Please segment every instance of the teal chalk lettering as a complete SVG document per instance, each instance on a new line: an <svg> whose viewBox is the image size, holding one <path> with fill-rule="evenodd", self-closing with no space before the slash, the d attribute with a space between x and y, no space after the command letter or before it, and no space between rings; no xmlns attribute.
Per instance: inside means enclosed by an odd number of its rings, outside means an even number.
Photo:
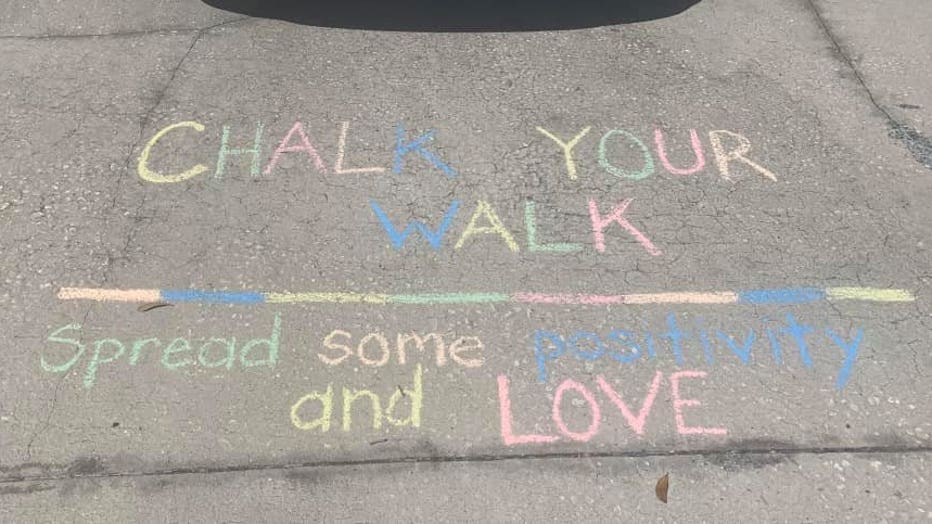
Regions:
<svg viewBox="0 0 932 524"><path fill-rule="evenodd" d="M250 149L231 149L229 146L229 138L230 130L229 126L223 126L222 131L221 144L218 154L217 163L214 175L215 178L222 178L225 174L227 159L230 156L237 156L247 154L253 155L250 166L250 174L257 177L260 173L260 164L261 146L264 127L262 123L257 123L253 147Z"/></svg>
<svg viewBox="0 0 932 524"><path fill-rule="evenodd" d="M243 367L248 367L265 366L274 368L277 364L278 358L280 333L281 323L280 314L276 313L273 324L272 332L270 337L266 339L258 339L252 340L246 343L241 350L240 361ZM253 350L265 346L268 350L267 358L260 360L248 357Z"/></svg>
<svg viewBox="0 0 932 524"><path fill-rule="evenodd" d="M231 370L236 359L235 352L235 336L228 339L218 338L211 338L200 347L198 354L198 362L203 366L209 368L225 367ZM218 345L225 348L224 358L212 361L209 359L211 347Z"/></svg>
<svg viewBox="0 0 932 524"><path fill-rule="evenodd" d="M171 359L173 354L188 352L192 350L191 346L187 339L179 337L173 340L168 346L164 348L161 360L162 365L167 369L173 370L193 364L193 359L186 357L178 361L172 361Z"/></svg>
<svg viewBox="0 0 932 524"><path fill-rule="evenodd" d="M649 176L654 173L654 162L651 153L645 144L632 134L626 131L616 129L610 131L603 136L599 143L598 152L598 156L601 167L614 176L621 178L627 178L635 180L641 180ZM643 165L640 171L634 172L629 172L614 165L608 160L607 149L608 140L616 135L623 135L636 145L643 152Z"/></svg>
<svg viewBox="0 0 932 524"><path fill-rule="evenodd" d="M537 225L535 203L532 201L526 201L525 206L525 223L527 234L528 249L532 252L559 253L574 253L582 250L581 244L567 243L549 243L539 244L537 236Z"/></svg>
<svg viewBox="0 0 932 524"><path fill-rule="evenodd" d="M68 371L78 361L85 351L86 347L77 340L57 337L64 331L71 330L80 332L81 328L81 324L70 324L59 328L51 333L47 338L47 342L52 342L74 346L77 350L69 361L59 365L52 365L46 360L44 352L40 357L40 362L44 371L55 373L63 373Z"/></svg>
<svg viewBox="0 0 932 524"><path fill-rule="evenodd" d="M91 358L84 377L84 388L90 388L95 384L98 369L100 364L112 362L116 360L124 354L126 350L125 346L121 341L114 339L102 339L96 341L94 345L94 353ZM111 345L117 348L116 352L105 358L101 358L102 348L107 345Z"/></svg>
<svg viewBox="0 0 932 524"><path fill-rule="evenodd" d="M143 348L147 345L152 344L159 345L161 341L157 338L148 338L134 341L130 357L130 365L136 365L138 360L142 353Z"/></svg>

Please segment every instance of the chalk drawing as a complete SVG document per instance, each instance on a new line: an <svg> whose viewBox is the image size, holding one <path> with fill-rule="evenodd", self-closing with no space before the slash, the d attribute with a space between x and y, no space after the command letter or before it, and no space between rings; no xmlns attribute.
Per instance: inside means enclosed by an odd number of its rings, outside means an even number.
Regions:
<svg viewBox="0 0 932 524"><path fill-rule="evenodd" d="M596 435L600 428L601 424L601 411L598 403L592 393L581 384L568 379L561 383L558 387L554 395L552 417L560 432L572 440L586 442ZM567 390L572 390L579 394L586 402L591 413L590 424L586 431L581 433L571 431L564 422L562 414L563 397Z"/></svg>
<svg viewBox="0 0 932 524"><path fill-rule="evenodd" d="M655 143L658 156L665 169L672 174L681 175L689 175L694 174L703 170L705 166L705 159L701 143L695 129L690 129L690 136L691 146L696 159L694 164L689 168L683 169L674 167L669 161L666 152L664 142L663 130L655 129Z"/></svg>
<svg viewBox="0 0 932 524"><path fill-rule="evenodd" d="M257 123L253 144L253 147L249 149L231 149L229 146L229 138L230 130L229 126L223 126L222 131L221 142L218 154L214 178L222 178L225 173L228 156L251 155L250 170L250 174L254 177L259 175L260 171L260 165L262 142L264 126L262 123Z"/></svg>
<svg viewBox="0 0 932 524"><path fill-rule="evenodd" d="M541 127L537 127L538 131L558 144L563 151L568 177L572 180L577 180L577 169L572 154L572 150L588 133L592 127L586 127L566 143L547 130Z"/></svg>
<svg viewBox="0 0 932 524"><path fill-rule="evenodd" d="M356 174L383 173L386 168L378 167L354 168L348 169L344 168L346 141L349 128L349 122L343 122L341 126L341 131L338 143L338 150L334 165L334 172L337 174Z"/></svg>
<svg viewBox="0 0 932 524"><path fill-rule="evenodd" d="M804 368L812 369L814 365L811 354L812 345L830 350L832 355L840 355L840 362L835 380L836 389L843 389L850 379L865 336L862 328L857 328L850 337L827 327L821 328L797 319L794 313L784 314L784 324L775 326L773 321L765 319L762 326L744 329L740 334L721 329L714 331L715 337L710 336L710 329L699 319L691 327L678 322L676 313L667 314L664 330L660 334L644 329L611 329L605 334L581 331L565 333L541 329L535 330L532 337L538 382L549 382L551 364L559 360L570 358L584 362L602 361L607 366L624 366L643 360L670 358L658 351L669 352L677 366L685 366L688 355L694 362L699 354L708 365L714 365L720 357L726 363L735 358L746 366L753 361L760 364L772 359L776 366L784 365L783 345L780 340L789 342L786 347L795 349ZM585 341L585 346L581 348L580 341Z"/></svg>
<svg viewBox="0 0 932 524"><path fill-rule="evenodd" d="M101 302L125 302L140 303L159 302L161 299L161 291L157 290L142 290L130 289L124 290L110 289L66 288L62 288L57 297L62 300L89 300Z"/></svg>
<svg viewBox="0 0 932 524"><path fill-rule="evenodd" d="M556 294L534 293L515 293L512 298L516 302L532 304L553 305L619 305L627 303L628 295L600 295L578 294Z"/></svg>
<svg viewBox="0 0 932 524"><path fill-rule="evenodd" d="M718 168L722 177L727 180L731 180L730 163L739 161L749 166L762 175L771 180L776 181L777 177L770 171L759 164L749 159L745 155L751 151L751 143L747 138L739 134L724 130L710 131L709 135ZM727 136L739 142L738 149L726 150L722 139Z"/></svg>
<svg viewBox="0 0 932 524"><path fill-rule="evenodd" d="M247 305L270 303L280 304L303 303L361 303L375 305L415 305L507 303L545 305L643 305L647 304L762 305L795 305L818 301L912 302L916 299L913 293L904 289L855 288L783 288L741 291L644 293L609 295L592 294L519 292L513 293L475 292L398 294L330 292L288 293L273 293L253 291L168 290L148 289L131 290L65 287L58 292L59 300L83 300L99 302L123 302L144 303L157 301Z"/></svg>
<svg viewBox="0 0 932 524"><path fill-rule="evenodd" d="M549 415L559 435L536 433L521 434L515 433L514 420L516 413L512 404L508 377L503 374L498 376L499 411L501 436L505 446L552 443L562 438L579 442L588 442L598 434L602 426L602 409L596 396L583 384L571 379L565 380L556 388ZM637 415L633 413L617 392L616 388L599 375L595 377L597 387L621 413L626 425L637 435L642 436L646 433L646 425L656 399L663 382L663 373L658 371L649 386ZM687 426L683 407L701 407L701 402L696 399L683 398L680 389L682 379L705 378L707 374L701 371L686 370L670 374L671 397L674 415L674 426L680 435L698 435L716 437L727 435L726 428ZM563 398L568 391L573 391L584 401L579 408L588 412L590 422L584 432L574 431L567 427L564 418L564 412L569 409Z"/></svg>
<svg viewBox="0 0 932 524"><path fill-rule="evenodd" d="M604 231L607 226L614 222L620 225L629 233L653 256L658 256L662 253L645 235L628 222L624 214L633 199L624 199L622 203L615 207L610 215L606 217L601 216L597 202L593 199L589 201L589 208L592 224L595 247L597 251L604 252L606 248L605 244Z"/></svg>
<svg viewBox="0 0 932 524"><path fill-rule="evenodd" d="M534 202L529 200L525 202L525 224L527 237L528 251L533 252L556 253L574 253L582 250L583 246L579 244L563 243L549 243L539 244L537 234L536 206Z"/></svg>
<svg viewBox="0 0 932 524"><path fill-rule="evenodd" d="M407 134L403 124L399 123L396 127L396 142L394 158L393 173L400 174L404 166L404 160L407 155L413 152L417 154L441 171L449 178L455 178L457 174L456 170L442 160L433 152L425 148L427 143L433 141L435 134L433 130L428 131L412 141L407 141Z"/></svg>
<svg viewBox="0 0 932 524"><path fill-rule="evenodd" d="M280 157L283 153L306 152L317 170L322 173L326 173L328 169L317 151L311 143L305 132L301 122L295 122L274 152L263 173L269 175L272 171L279 161ZM294 145L289 145L296 134L300 142Z"/></svg>
<svg viewBox="0 0 932 524"><path fill-rule="evenodd" d="M371 207L389 236L393 246L397 250L401 250L404 246L406 239L415 231L419 231L430 244L434 250L439 250L442 245L444 236L451 225L459 209L460 201L454 199L443 217L439 226L434 230L419 221L413 220L400 232L396 229L386 213L374 199L369 201Z"/></svg>
<svg viewBox="0 0 932 524"><path fill-rule="evenodd" d="M148 166L149 159L152 149L159 140L173 130L181 128L191 128L198 132L204 132L205 126L197 122L187 121L173 124L166 127L157 132L146 144L140 155L137 166L137 172L142 179L153 183L175 183L192 178L208 170L207 166L199 164L181 173L173 175L162 175L150 169Z"/></svg>
<svg viewBox="0 0 932 524"><path fill-rule="evenodd" d="M682 435L709 435L722 436L727 434L727 429L723 428L714 428L691 426L686 426L683 410L684 407L696 407L701 406L701 401L694 399L683 399L680 393L680 380L690 378L705 378L708 374L703 371L682 371L671 374L670 378L676 426L678 433Z"/></svg>
<svg viewBox="0 0 932 524"><path fill-rule="evenodd" d="M868 300L874 302L900 302L912 300L912 294L906 290L850 287L839 287L837 288L830 288L826 290L829 299L834 301L849 300Z"/></svg>
<svg viewBox="0 0 932 524"><path fill-rule="evenodd" d="M299 429L307 431L320 428L322 432L328 432L331 426L333 403L333 385L329 383L324 393L317 392L313 392L302 397L291 407L290 414L293 425ZM321 415L318 417L309 421L305 421L300 414L302 407L307 403L316 401L321 403Z"/></svg>
<svg viewBox="0 0 932 524"><path fill-rule="evenodd" d="M382 396L370 390L342 387L341 428L343 432L353 431L353 416L357 409L353 407L368 400L369 410L371 417L371 429L377 430L382 428L383 422L387 422L391 427L421 427L424 393L422 365L418 364L414 367L412 387L394 387L387 403L383 409ZM331 382L324 392L314 391L299 398L290 408L290 416L292 423L297 429L308 431L319 429L322 434L330 430L333 416L334 388ZM403 401L407 401L410 406L409 414L402 419L396 413ZM318 417L307 419L307 413L315 404L320 404Z"/></svg>
<svg viewBox="0 0 932 524"><path fill-rule="evenodd" d="M500 425L503 443L507 446L526 444L541 444L557 441L558 437L550 435L532 434L515 434L513 427L513 417L509 387L509 380L505 374L497 376L499 399Z"/></svg>
<svg viewBox="0 0 932 524"><path fill-rule="evenodd" d="M483 235L494 234L500 236L507 246L513 252L518 252L519 248L510 232L506 229L491 205L487 202L479 200L476 208L467 226L454 248L459 250L471 236L480 234ZM477 223L481 217L490 225L484 226L478 226Z"/></svg>
<svg viewBox="0 0 932 524"><path fill-rule="evenodd" d="M720 330L717 332L717 336L730 348L732 352L740 358L741 362L746 365L750 363L751 357L751 350L756 336L754 330L748 330L743 342L739 345L732 336ZM707 353L707 361L709 357Z"/></svg>
<svg viewBox="0 0 932 524"><path fill-rule="evenodd" d="M55 346L45 348L40 355L40 363L43 370L53 373L66 373L76 366L87 352L88 356L83 376L83 386L88 389L96 385L100 370L107 368L117 370L113 365L122 359L128 361L128 366L135 366L146 359L146 349L164 369L171 371L198 365L208 368L234 368L237 353L235 337L205 337L200 345L191 337L174 337L164 345L160 338L146 337L135 340L130 344L114 338L105 338L85 343L81 324L69 324L53 331L45 340ZM276 313L269 337L247 340L240 348L238 354L239 365L243 368L264 367L275 368L279 360L281 324L281 317ZM225 357L217 359L216 350L226 347ZM127 358L127 347L132 347ZM74 338L65 338L66 334Z"/></svg>
<svg viewBox="0 0 932 524"><path fill-rule="evenodd" d="M648 178L655 170L653 157L647 145L631 131L610 128L599 140L596 149L596 159L603 170L610 175L636 181ZM727 130L715 130L707 132L721 178L731 180L733 163L744 164L768 179L776 181L777 177L773 172L748 157L752 145L744 135ZM403 122L395 125L395 142L390 152L393 156L392 173L399 174L405 169L408 159L413 155L423 160L449 178L456 178L459 172L429 147L437 134L431 129L410 140ZM190 128L200 133L205 131L205 125L192 121L183 121L166 126L150 138L140 155L137 170L142 179L154 183L172 183L184 181L207 171L208 167L202 163L178 174L162 175L148 166L152 150L166 134L181 128ZM230 157L250 155L249 173L253 176L259 176L265 127L260 121L256 126L252 147L234 148L230 146L231 126L222 125L214 178L224 178ZM269 162L261 172L270 176L280 160L283 153L306 152L319 173L326 174L328 169L321 156L306 134L302 122L294 123L283 139L272 152ZM663 131L655 128L653 138L656 154L664 168L672 174L681 176L695 174L704 170L706 163L704 150L696 129L689 129L690 143L695 160L691 167L683 168L675 167L669 160ZM578 180L579 174L576 159L580 144L593 128L588 125L566 141L543 127L535 128L539 133L556 144L562 154L567 176L570 180ZM389 169L379 166L351 168L345 167L350 123L342 120L339 128L333 172L339 175L385 173ZM638 171L623 169L608 158L609 143L622 138L639 149L642 164Z"/></svg>
<svg viewBox="0 0 932 524"><path fill-rule="evenodd" d="M330 303L349 304L353 303L374 304L387 304L389 299L389 295L381 294L351 293L271 293L265 294L265 302L272 304L278 303L282 304L291 303Z"/></svg>
<svg viewBox="0 0 932 524"><path fill-rule="evenodd" d="M599 143L598 152L599 163L601 167L614 176L621 178L626 178L634 180L641 180L646 178L653 174L655 168L653 159L648 148L642 141L632 134L624 130L616 129L610 131L603 136ZM629 172L612 164L608 158L607 149L608 140L617 135L622 135L632 142L642 151L643 159L643 166L638 172Z"/></svg>
<svg viewBox="0 0 932 524"><path fill-rule="evenodd" d="M854 363L857 357L864 334L863 329L859 327L852 341L848 342L840 335L829 329L826 332L838 346L844 350L845 354L845 359L836 381L836 385L837 389L842 389L850 378Z"/></svg>
<svg viewBox="0 0 932 524"><path fill-rule="evenodd" d="M454 200L443 217L438 227L432 230L429 226L417 220L411 220L402 232L396 227L378 202L372 199L370 206L386 232L395 250L402 250L407 240L415 231L419 231L435 250L440 250L443 244L443 240L455 217L460 205L459 200ZM490 203L483 200L478 200L474 211L465 229L453 249L460 250L465 246L468 240L477 235L495 235L501 238L510 251L517 253L520 249L513 235L505 226ZM601 216L596 202L592 199L588 203L595 243L594 247L597 253L604 253L606 249L604 231L610 224L616 223L637 239L640 244L653 256L663 254L649 239L629 222L624 215L632 199L626 199L606 217ZM583 249L582 244L560 243L540 244L537 239L536 205L533 201L525 201L525 224L527 231L527 242L529 251L548 253L573 253Z"/></svg>
<svg viewBox="0 0 932 524"><path fill-rule="evenodd" d="M499 293L471 292L465 292L461 293L427 293L390 295L388 303L392 304L429 305L462 304L472 304L495 303L507 302L509 299L509 294Z"/></svg>
<svg viewBox="0 0 932 524"><path fill-rule="evenodd" d="M596 380L599 387L608 397L611 402L617 407L622 414L630 428L638 435L643 435L645 430L646 421L653 406L654 401L661 387L663 376L662 372L657 371L649 387L640 409L637 415L633 414L630 409L617 392L602 376L597 376Z"/></svg>

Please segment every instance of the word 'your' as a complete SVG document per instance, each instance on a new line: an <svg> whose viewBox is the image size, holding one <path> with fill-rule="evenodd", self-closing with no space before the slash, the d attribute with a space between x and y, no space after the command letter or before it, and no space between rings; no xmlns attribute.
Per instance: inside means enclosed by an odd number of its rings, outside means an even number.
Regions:
<svg viewBox="0 0 932 524"><path fill-rule="evenodd" d="M391 166L346 167L349 122L343 122L337 136L336 155L329 164L308 135L303 124L298 120L285 134L268 156L264 153L265 127L261 122L256 125L250 147L231 147L231 127L223 126L213 171L213 178L222 178L226 173L230 159L244 156L249 158L249 173L253 176L272 175L285 154L302 153L318 173L342 175L392 173L397 175L403 172L412 158L420 165L432 168L449 178L456 178L460 172L431 147L436 134L433 130L411 136L402 122L395 126L395 144L390 150ZM696 129L689 129L690 143L694 159L692 165L685 167L674 166L669 159L663 130L656 129L652 138L654 152L635 134L623 129L610 129L597 140L597 162L608 175L631 180L644 180L656 172L655 153L666 172L679 176L697 175L706 168L706 153ZM750 141L740 134L725 130L712 130L707 134L717 168L721 177L730 181L733 177L732 166L738 163L770 180L777 180L774 173L748 156L752 148ZM183 121L166 126L151 137L142 150L137 165L137 172L142 179L154 183L176 183L210 172L209 164L199 163L179 173L164 174L150 166L150 158L156 146L171 147L159 144L167 135L186 130L201 133L207 129L203 124L193 121ZM561 138L555 133L541 127L537 128L538 133L553 143L556 153L563 157L567 176L573 180L579 178L576 157L580 144L590 136L591 126L584 128L569 139ZM613 157L611 151L626 148L639 151L636 169L620 166L629 163Z"/></svg>

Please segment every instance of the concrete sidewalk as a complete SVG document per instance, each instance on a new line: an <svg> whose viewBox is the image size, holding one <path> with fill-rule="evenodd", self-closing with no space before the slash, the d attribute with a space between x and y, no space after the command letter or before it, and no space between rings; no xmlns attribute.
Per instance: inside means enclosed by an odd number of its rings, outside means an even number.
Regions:
<svg viewBox="0 0 932 524"><path fill-rule="evenodd" d="M130 1L117 8L99 3L0 6L0 40L5 74L0 79L0 271L0 344L8 358L0 370L0 521L561 521L921 521L930 519L929 291L929 246L932 188L932 6L917 0L868 2L710 0L630 6L536 4L534 10L437 7L435 12L411 0L392 11L363 0L299 11L264 8L261 2ZM430 16L443 17L454 31L424 31ZM667 504L657 499L656 483L668 473Z"/></svg>

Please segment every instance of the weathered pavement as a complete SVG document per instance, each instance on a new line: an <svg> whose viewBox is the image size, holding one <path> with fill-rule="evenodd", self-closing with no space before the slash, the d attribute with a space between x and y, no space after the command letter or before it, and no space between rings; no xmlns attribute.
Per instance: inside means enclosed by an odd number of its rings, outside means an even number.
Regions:
<svg viewBox="0 0 932 524"><path fill-rule="evenodd" d="M932 517L930 371L932 186L932 4L918 0L705 0L656 10L596 7L532 7L485 20L478 5L445 20L489 22L482 32L425 32L423 14L371 11L352 2L288 16L222 0L130 1L116 8L99 3L21 3L0 7L0 110L0 326L0 521L384 521L443 520L916 521ZM655 497L655 483L668 473L668 504Z"/></svg>

